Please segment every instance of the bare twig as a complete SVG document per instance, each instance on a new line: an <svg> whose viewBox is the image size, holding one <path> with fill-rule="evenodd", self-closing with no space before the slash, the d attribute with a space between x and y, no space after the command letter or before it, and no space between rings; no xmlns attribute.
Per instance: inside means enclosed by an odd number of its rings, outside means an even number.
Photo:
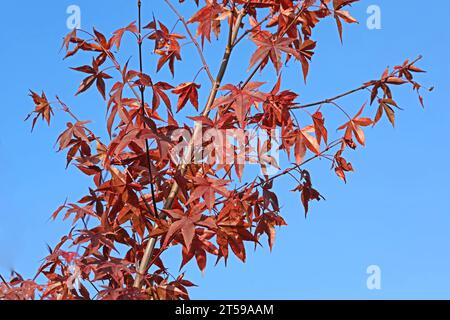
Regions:
<svg viewBox="0 0 450 320"><path fill-rule="evenodd" d="M303 109L321 105L325 104L329 104L335 101L350 95L357 92L368 89L374 85L372 82L370 82L357 88L338 95L334 97L319 101L303 105L299 104L292 106L291 109ZM424 57L420 56L406 66L409 67L415 64L423 58ZM398 69L391 74L393 75L397 74L399 71Z"/></svg>

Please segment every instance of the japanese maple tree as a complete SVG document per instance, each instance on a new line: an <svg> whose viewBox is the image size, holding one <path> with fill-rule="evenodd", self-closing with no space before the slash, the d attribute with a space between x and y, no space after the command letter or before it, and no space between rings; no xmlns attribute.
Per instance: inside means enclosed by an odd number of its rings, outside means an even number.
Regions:
<svg viewBox="0 0 450 320"><path fill-rule="evenodd" d="M357 22L348 10L357 0L162 0L146 2L165 6L173 15L174 21L159 21L157 12L149 14L138 0L138 19L108 35L97 30L73 30L63 40L66 58L82 54L88 55L85 65L71 68L84 76L75 95L91 90L98 91L106 115L104 138L92 130L88 120L78 118L75 111L58 98L51 99L44 93L30 92L36 109L29 115L33 129L40 118L49 124L58 108L68 119L67 126L57 139L59 151L66 152L67 163L93 179L85 196L74 203L64 203L52 216L73 220L73 227L49 253L33 279L27 280L18 274L0 284L0 299L189 299L188 288L194 286L182 272L188 263L196 264L203 273L210 257L226 262L232 254L245 263L248 247L261 247L265 237L271 250L274 245L276 228L286 225L274 187L279 177L292 176L292 191L298 193L306 215L310 210L310 202L323 199L306 167L309 162L321 158L329 161L337 177L345 181L354 166L345 159L347 152L365 145L365 130L385 119L394 125L398 107L393 91L395 87L409 85L418 95L422 105L421 86L413 77L423 71L416 65L420 57L381 72L382 76L336 96L307 104L300 102L299 93L283 87L283 69L286 64L298 65L298 82L307 81L310 64L316 49L313 31L323 19L334 19L337 25L337 39L343 39L343 25ZM239 70L243 78L237 83L228 83L229 62L245 40L255 49L249 56L247 72ZM179 246L181 255L179 276L165 266L164 252ZM358 92L367 92L367 100L351 108L340 107L338 100ZM166 69L175 76L181 68L192 72L192 76L173 83L159 80L160 71ZM124 36L135 42L136 59L121 55ZM183 50L192 45L198 54L198 61L183 61ZM283 168L271 150L285 154L293 165ZM327 126L327 118L335 119L338 112L347 119L338 126ZM261 175L253 176L245 170L248 163L257 164L261 169ZM193 16L185 18L180 7L192 5L197 8ZM207 46L214 46L214 55L204 54ZM266 82L258 82L253 78L261 72ZM223 52L219 53L218 39L224 39ZM269 174L270 167L279 170L276 174ZM124 10L133 9L129 4L122 4ZM197 81L204 72L206 81Z"/></svg>

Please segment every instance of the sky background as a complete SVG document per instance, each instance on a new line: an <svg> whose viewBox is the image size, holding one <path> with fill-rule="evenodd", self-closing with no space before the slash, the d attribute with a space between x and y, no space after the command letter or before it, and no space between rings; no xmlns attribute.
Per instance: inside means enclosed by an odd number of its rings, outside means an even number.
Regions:
<svg viewBox="0 0 450 320"><path fill-rule="evenodd" d="M450 2L439 0L431 7L418 0L377 0L359 2L351 11L361 24L345 27L343 47L340 42L332 18L318 26L314 37L319 43L311 68L308 84L304 86L299 68L291 65L285 73L284 87L300 91L302 102L316 101L355 88L365 81L378 78L384 69L422 54L424 58L420 65L429 72L420 78L428 86L435 86L435 92L425 94L426 111L420 107L414 94L409 90L396 90L395 98L406 111L398 113L397 127L393 130L385 119L378 127L367 131L367 147L348 156L358 172L349 176L349 182L346 186L329 171L329 163L319 161L309 166L315 184L328 201L312 205L310 217L306 220L297 194L287 192L293 188L288 179L278 181L276 189L283 207L283 215L290 226L279 231L274 251L270 254L267 248L249 253L246 265L231 258L228 268L211 264L203 276L193 264L187 270L187 277L199 285L190 294L196 299L450 299L450 170L448 164L450 156L450 61L450 29L448 25ZM74 90L83 78L67 68L88 63L88 55L64 62L60 52L61 38L66 34L67 6L74 4L81 8L82 28L89 29L93 26L107 34L135 20L136 10L133 1L41 0L43 1L4 2L0 11L1 73L0 99L3 109L0 130L0 272L6 276L12 268L27 276L32 276L46 252L46 243L53 245L68 231L69 225L60 221L49 222L50 215L67 198L76 202L86 191L90 181L71 168L66 171L64 155L55 153L54 142L68 119L58 112L50 129L40 123L34 133L30 134L30 124L22 122L33 106L27 94L28 89L45 90L50 97L57 94L83 119L92 119L99 128L104 120L104 106L94 91L74 99ZM235 54L225 82L240 82L249 62L251 44ZM160 0L144 1L144 18L149 22L153 14L169 26L173 25L174 17ZM190 81L200 66L192 48L186 48L185 67L177 65L178 73L175 83ZM382 30L369 30L366 26L368 5L379 5L382 15ZM381 290L369 290L366 285L367 269L371 264L381 267ZM343 105L356 112L368 96L363 94L341 101ZM222 47L216 44L205 52L210 62L222 54ZM269 68L260 79L274 81L274 71ZM147 46L148 64L156 59ZM160 74L161 80L171 80L166 71ZM169 263L178 264L178 260L168 257ZM193 12L188 6L185 12L189 14ZM121 59L128 59L126 51Z"/></svg>

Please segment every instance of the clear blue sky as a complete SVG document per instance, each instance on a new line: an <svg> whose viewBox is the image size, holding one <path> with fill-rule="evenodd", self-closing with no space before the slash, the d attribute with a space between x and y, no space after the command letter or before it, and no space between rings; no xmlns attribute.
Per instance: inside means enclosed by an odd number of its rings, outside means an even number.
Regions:
<svg viewBox="0 0 450 320"><path fill-rule="evenodd" d="M350 156L357 172L350 176L348 185L344 185L328 171L328 163L315 163L309 167L316 185L328 200L312 206L310 217L305 221L297 194L289 194L287 180L279 180L277 187L289 227L281 230L272 255L265 249L250 254L247 265L232 259L228 268L211 266L204 277L196 268L189 268L187 276L201 286L192 291L192 298L261 299L358 298L366 299L393 298L450 298L450 168L450 112L449 103L450 81L450 31L448 21L450 2L440 0L429 10L418 0L378 0L374 2L363 1L353 7L353 14L362 23L345 28L345 46L340 45L332 19L319 26L314 37L320 42L312 65L308 85L304 87L298 69L287 70L285 84L301 92L303 101L310 102L354 88L363 82L379 76L385 67L394 65L421 54L425 57L420 66L430 71L424 78L425 84L436 87L434 93L426 95L427 110L422 110L410 90L397 90L397 99L406 110L398 115L398 125L394 130L385 123L368 132L368 147ZM61 37L66 33L66 8L74 2L44 0L23 2L5 1L0 12L0 42L2 120L0 126L0 271L5 275L11 267L31 277L46 253L46 242L53 245L69 229L66 223L47 221L50 215L67 197L74 202L87 190L87 180L74 169L64 170L64 155L54 153L53 144L66 119L58 114L51 130L39 124L34 134L23 120L33 106L27 95L27 89L44 90L51 96L58 93L82 118L94 119L95 126L100 126L104 118L104 107L94 94L86 94L75 100L72 91L82 78L66 68L83 64L88 58L64 61L59 51ZM96 27L107 34L135 19L134 1L78 0L74 3L82 8L82 28ZM151 19L152 11L160 19L172 25L173 17L160 0L144 0L146 18ZM238 81L247 67L247 50L235 56L226 82ZM371 265L379 265L382 271L382 290L371 291L366 288L366 268ZM382 12L382 30L366 29L366 8L372 4L380 5ZM345 106L355 109L366 100L364 94L344 101ZM190 81L193 71L186 67L177 75L177 82ZM185 60L197 68L198 59L189 49ZM208 59L219 53L217 46L207 52ZM170 79L163 71L161 78Z"/></svg>

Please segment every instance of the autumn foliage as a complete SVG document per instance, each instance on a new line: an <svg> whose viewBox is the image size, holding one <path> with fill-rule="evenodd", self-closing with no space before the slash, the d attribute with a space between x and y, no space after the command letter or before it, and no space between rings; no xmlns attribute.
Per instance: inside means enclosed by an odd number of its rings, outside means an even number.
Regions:
<svg viewBox="0 0 450 320"><path fill-rule="evenodd" d="M58 97L51 99L44 93L30 92L36 109L28 116L34 129L39 118L49 124L57 111L68 117L67 126L57 139L59 151L65 152L68 165L93 179L85 196L76 202L63 204L52 216L73 220L73 229L49 252L34 279L26 280L18 274L0 284L0 299L189 299L188 288L194 286L182 272L188 263L196 264L203 273L210 258L226 262L232 254L245 263L248 248L262 247L266 240L271 250L274 245L276 228L287 225L281 214L278 196L273 190L279 176L292 176L292 192L297 192L307 215L311 202L323 199L305 165L318 158L329 160L334 172L344 182L354 166L345 159L348 152L365 145L365 130L385 119L394 125L397 107L393 92L394 87L409 85L418 94L422 105L421 86L413 76L424 71L415 66L420 58L380 72L381 76L345 93L308 104L300 103L298 92L283 88L283 69L286 64L298 66L299 81L307 81L310 64L316 49L313 31L322 19L334 19L337 25L337 38L342 40L344 25L357 22L348 10L356 0L162 0L157 3L171 12L178 23L172 28L173 21L160 21L145 9L156 1L138 1L138 19L108 36L97 30L74 30L65 37L63 44L67 57L83 54L88 55L86 65L71 68L82 76L81 85L73 92L78 95L90 90L97 90L104 102L106 137L101 137L89 128L90 121L82 119ZM247 72L239 83L227 83L229 61L245 40L253 45L254 50L249 57ZM179 83L158 82L158 72L167 68L174 76L180 68L192 70L192 77ZM164 266L164 252L178 246L181 266L179 276ZM236 143L227 143L227 132L246 132L251 130L269 133L265 140L259 137L253 144L246 135ZM355 92L368 93L367 101L348 109L338 105L338 100ZM268 151L275 143L272 132L280 132L276 151L285 154L293 165L284 169ZM123 37L135 40L135 57L120 56ZM192 46L198 53L198 61L182 61L184 46ZM204 54L204 48L214 45L217 70L213 70ZM261 167L261 176L251 177L245 171L246 163L255 163ZM335 117L337 113L344 114L346 121L335 127L328 127L325 119ZM198 6L193 16L184 18L182 6ZM263 71L267 83L255 82L254 76ZM121 4L122 10L134 10L129 2ZM269 167L278 168L278 174L268 174ZM196 82L202 72L208 81ZM201 91L207 93L207 100L199 99ZM214 139L206 134L212 130L217 134ZM181 122L179 115L190 114ZM188 137L175 133L188 132ZM179 153L180 143L185 147Z"/></svg>

